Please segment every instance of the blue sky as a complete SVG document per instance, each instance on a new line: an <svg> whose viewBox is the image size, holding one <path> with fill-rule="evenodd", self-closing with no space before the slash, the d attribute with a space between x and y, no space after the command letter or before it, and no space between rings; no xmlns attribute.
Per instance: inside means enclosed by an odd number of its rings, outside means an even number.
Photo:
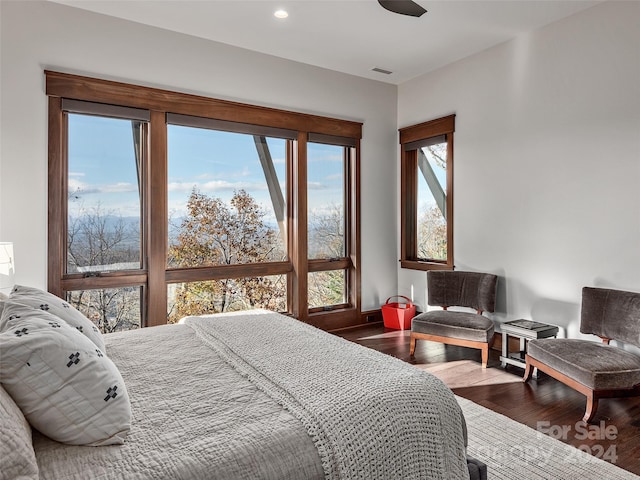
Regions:
<svg viewBox="0 0 640 480"><path fill-rule="evenodd" d="M244 189L254 197L268 213L268 219L275 222L267 187L252 136L170 125L168 131L169 214L175 218L184 215L186 202L194 186L202 193L229 201L235 190ZM72 196L69 203L69 215L77 215L80 208L92 208L99 204L104 214L113 214L125 217L139 215L138 189L131 121L69 114L69 191ZM309 210L321 211L329 204L342 202L342 148L310 143L308 155ZM268 139L269 148L279 180L282 185L285 180L285 141L280 139Z"/></svg>

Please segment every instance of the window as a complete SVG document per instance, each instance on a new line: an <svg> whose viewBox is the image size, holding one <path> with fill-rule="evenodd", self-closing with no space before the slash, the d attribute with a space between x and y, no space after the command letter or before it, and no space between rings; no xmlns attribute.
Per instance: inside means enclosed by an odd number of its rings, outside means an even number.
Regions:
<svg viewBox="0 0 640 480"><path fill-rule="evenodd" d="M317 135L311 135L307 147L307 220L309 272L308 277L308 300L311 311L330 310L343 307L350 303L350 298L349 271L353 269L353 264L349 256L350 247L348 241L351 205L352 199L348 193L347 185L351 176L351 166L355 161L355 142L348 139L340 139Z"/></svg>
<svg viewBox="0 0 640 480"><path fill-rule="evenodd" d="M181 269L211 266L223 268L235 265L281 262L282 273L289 269L287 249L287 204L283 193L287 188L287 142L297 138L297 133L289 130L268 129L183 115L168 114L167 118L168 146L168 268ZM287 311L287 284L285 275L243 278L224 278L200 282L172 284L168 292L168 319L172 324L185 316L204 311L211 313L258 308Z"/></svg>
<svg viewBox="0 0 640 480"><path fill-rule="evenodd" d="M425 270L434 269L453 269L453 135L455 128L455 114L425 123L400 129L401 157L401 267Z"/></svg>
<svg viewBox="0 0 640 480"><path fill-rule="evenodd" d="M107 332L175 322L184 316L256 308L277 310L326 329L360 324L359 220L358 187L360 123L258 107L46 71L49 106L49 185L48 290L67 299Z"/></svg>
<svg viewBox="0 0 640 480"><path fill-rule="evenodd" d="M64 276L77 286L103 276L117 276L118 281L113 288L78 289L70 285L66 293L67 300L95 323L103 333L140 327L143 313L141 277L144 277L144 249L141 241L145 168L146 143L145 138L148 130L149 114L146 110L116 107L65 99L62 104L66 126L66 168L64 172L66 224L64 260Z"/></svg>

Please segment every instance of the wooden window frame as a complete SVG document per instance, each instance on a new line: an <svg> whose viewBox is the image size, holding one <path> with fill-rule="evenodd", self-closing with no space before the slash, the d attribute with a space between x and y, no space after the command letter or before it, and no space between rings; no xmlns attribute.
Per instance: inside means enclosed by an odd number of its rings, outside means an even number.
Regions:
<svg viewBox="0 0 640 480"><path fill-rule="evenodd" d="M335 137L315 135L310 135L310 141L335 145L343 147L343 156L345 187L343 203L345 208L344 215L345 229L345 256L338 258L308 259L308 273L313 272L345 270L346 303L309 309L310 315L322 315L328 311L344 309L357 302L354 293L357 289L357 284L353 275L354 263L358 260L350 253L358 250L355 237L360 238L359 230L356 234L349 226L360 214L356 204L357 202L353 190L347 187L352 184L357 171L358 158L357 153L359 149L358 143Z"/></svg>
<svg viewBox="0 0 640 480"><path fill-rule="evenodd" d="M172 283L285 274L288 278L287 301L289 314L301 320L325 329L343 328L361 323L360 260L360 190L359 175L362 123L246 104L117 82L45 70L46 92L49 99L48 189L48 291L61 297L68 291L81 289L110 288L135 285L143 287L143 327L164 324L167 318L167 284ZM289 143L288 153L291 163L288 172L287 211L289 261L267 263L179 269L168 269L166 265L168 236L167 213L167 114L177 114L297 132L297 139ZM143 266L140 270L106 273L90 278L65 274L66 256L67 129L62 104L64 99L149 110L148 151L145 157L143 233ZM349 166L349 177L345 186L349 198L347 259L339 265L330 265L331 269L340 266L348 270L349 304L327 311L309 312L307 300L307 276L309 271L322 270L326 267L307 260L306 175L306 141L315 135L348 143L355 147Z"/></svg>
<svg viewBox="0 0 640 480"><path fill-rule="evenodd" d="M454 236L453 232L454 220L454 207L453 170L454 160L453 151L455 124L455 114L400 129L399 136L401 148L401 256L400 263L402 268L421 270L454 270ZM427 260L419 259L417 253L417 191L418 187L417 148L421 142L426 142L431 138L445 135L447 143L446 187L447 195L446 199L447 225L447 261Z"/></svg>

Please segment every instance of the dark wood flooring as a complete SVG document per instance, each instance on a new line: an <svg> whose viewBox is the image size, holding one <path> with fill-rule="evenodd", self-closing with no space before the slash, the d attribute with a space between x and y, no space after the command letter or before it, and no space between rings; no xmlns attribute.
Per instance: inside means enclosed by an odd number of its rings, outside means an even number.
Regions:
<svg viewBox="0 0 640 480"><path fill-rule="evenodd" d="M480 354L478 350L423 341L418 341L414 359L409 357L409 332L385 329L382 324L372 324L367 326L334 332L341 337L400 359L430 371L440 377L456 394L535 429L546 429L547 434L617 465L622 468L640 476L640 397L621 399L602 399L593 422L588 428L581 422L585 407L585 397L552 378L542 373L528 383L520 381L524 370L513 366L501 367L498 351L491 350L489 366L484 373L480 367Z"/></svg>

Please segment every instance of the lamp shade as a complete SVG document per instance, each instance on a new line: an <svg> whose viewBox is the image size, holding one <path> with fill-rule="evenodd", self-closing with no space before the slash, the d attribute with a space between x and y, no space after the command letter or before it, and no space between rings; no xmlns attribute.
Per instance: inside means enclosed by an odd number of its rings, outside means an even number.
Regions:
<svg viewBox="0 0 640 480"><path fill-rule="evenodd" d="M13 248L13 243L9 242L0 242L0 293L7 295L9 295L14 285L14 272L15 272Z"/></svg>

